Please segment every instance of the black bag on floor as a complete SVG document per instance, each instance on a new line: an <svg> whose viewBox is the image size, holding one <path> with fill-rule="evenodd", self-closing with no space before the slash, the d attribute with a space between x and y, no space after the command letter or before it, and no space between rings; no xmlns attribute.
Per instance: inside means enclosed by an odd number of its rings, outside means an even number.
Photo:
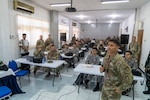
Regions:
<svg viewBox="0 0 150 100"><path fill-rule="evenodd" d="M136 76L142 76L141 72L137 70L132 70L132 74Z"/></svg>

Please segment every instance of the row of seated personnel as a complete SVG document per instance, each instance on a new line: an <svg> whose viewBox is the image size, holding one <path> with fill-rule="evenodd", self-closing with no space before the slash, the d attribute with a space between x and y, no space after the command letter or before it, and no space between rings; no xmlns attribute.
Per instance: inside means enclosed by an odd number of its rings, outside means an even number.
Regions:
<svg viewBox="0 0 150 100"><path fill-rule="evenodd" d="M46 59L47 57L47 61L54 60L63 59L67 61L67 63L72 64L73 62L73 65L78 61L79 57L79 50L76 46L76 44L73 44L73 48L71 49L70 50L67 44L66 44L64 49L61 50L61 52L57 51L55 46L53 45L51 45L50 50L49 49ZM41 58L39 57L44 58L45 57L44 50L43 52L42 45L38 45L37 49L34 51L34 57L37 58ZM64 53L65 54L69 53L76 54L72 57L74 58L68 59L69 58L64 58L60 57L60 53ZM47 68L47 72L48 72L46 76L44 77L48 77L52 74L50 74L51 70L50 68ZM34 69L34 74L36 74L37 70L41 67L39 66L35 66ZM56 75L58 76L60 71L60 67L56 69Z"/></svg>
<svg viewBox="0 0 150 100"><path fill-rule="evenodd" d="M93 90L94 92L97 91L101 90L103 82L102 84L102 81L103 77L101 76L90 75L86 74L80 73L77 78L73 84L74 85L80 85L78 84L83 85L86 87L84 88L88 88L88 85L89 81L90 81L95 77L97 81L96 85ZM131 68L132 70L133 75L136 75L141 76L141 73L138 68L137 61L136 59L132 57L132 52L130 51L126 51L125 53L125 57L124 59L128 64ZM88 56L86 60L85 61L86 64L91 64L98 65L100 64L100 60L98 59L100 59L98 55L97 54L97 50L96 48L92 48L91 54L89 55ZM130 88L129 90L131 90Z"/></svg>

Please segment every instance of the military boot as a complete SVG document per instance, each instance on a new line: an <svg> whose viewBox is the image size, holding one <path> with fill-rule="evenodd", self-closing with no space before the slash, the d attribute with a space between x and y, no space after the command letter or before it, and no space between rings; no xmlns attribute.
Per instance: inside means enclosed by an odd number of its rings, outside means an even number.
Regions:
<svg viewBox="0 0 150 100"><path fill-rule="evenodd" d="M144 94L150 94L150 86L147 91L143 91Z"/></svg>
<svg viewBox="0 0 150 100"><path fill-rule="evenodd" d="M96 86L93 90L93 92L99 91L99 82L97 82Z"/></svg>

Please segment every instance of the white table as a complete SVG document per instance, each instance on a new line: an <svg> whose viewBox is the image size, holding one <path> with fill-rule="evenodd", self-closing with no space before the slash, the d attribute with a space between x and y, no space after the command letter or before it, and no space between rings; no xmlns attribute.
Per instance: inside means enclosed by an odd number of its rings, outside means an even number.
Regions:
<svg viewBox="0 0 150 100"><path fill-rule="evenodd" d="M55 73L55 69L59 67L66 62L62 60L51 60L54 62L50 63L45 62L43 63L35 63L28 61L24 58L21 58L14 60L18 63L22 63L36 66L46 67L49 68L53 68L54 69L54 73ZM54 87L55 74L53 76L53 84L52 84Z"/></svg>
<svg viewBox="0 0 150 100"><path fill-rule="evenodd" d="M100 70L99 70L101 66L102 65L98 65L84 64L78 64L74 70L74 72L82 73L87 74L93 75L104 76L104 73L100 73ZM136 76L134 76L134 80L140 81L144 81L144 77ZM133 85L133 100L134 100L134 83ZM78 91L79 93L79 88L80 86L79 84Z"/></svg>
<svg viewBox="0 0 150 100"><path fill-rule="evenodd" d="M12 69L8 69L7 71L0 71L0 78L2 78L6 76L13 75L15 76L15 74Z"/></svg>

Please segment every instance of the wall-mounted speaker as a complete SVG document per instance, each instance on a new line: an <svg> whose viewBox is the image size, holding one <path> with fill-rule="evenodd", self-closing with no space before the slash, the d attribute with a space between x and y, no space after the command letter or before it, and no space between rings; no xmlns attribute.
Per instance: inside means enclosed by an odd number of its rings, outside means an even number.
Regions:
<svg viewBox="0 0 150 100"><path fill-rule="evenodd" d="M121 34L121 44L128 44L129 40L129 34Z"/></svg>

